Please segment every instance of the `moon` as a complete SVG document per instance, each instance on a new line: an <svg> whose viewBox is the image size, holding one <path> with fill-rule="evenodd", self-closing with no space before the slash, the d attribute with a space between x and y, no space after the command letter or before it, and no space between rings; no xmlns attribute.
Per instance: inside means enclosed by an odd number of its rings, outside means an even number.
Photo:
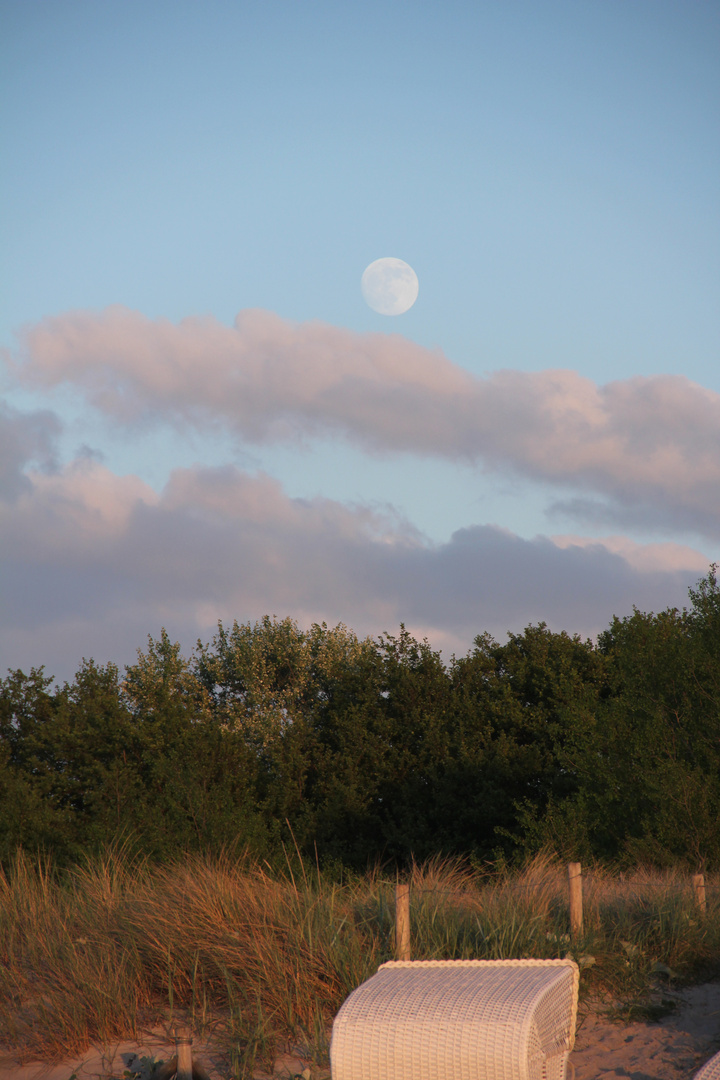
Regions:
<svg viewBox="0 0 720 1080"><path fill-rule="evenodd" d="M419 288L418 276L409 264L398 258L384 257L374 261L364 271L361 281L362 294L369 307L381 314L391 316L403 314L411 308L417 299Z"/></svg>

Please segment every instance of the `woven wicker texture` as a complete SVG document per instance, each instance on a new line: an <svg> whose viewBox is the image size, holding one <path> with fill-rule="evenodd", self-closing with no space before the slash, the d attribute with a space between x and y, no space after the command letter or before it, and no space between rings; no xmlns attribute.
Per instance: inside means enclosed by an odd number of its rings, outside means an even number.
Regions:
<svg viewBox="0 0 720 1080"><path fill-rule="evenodd" d="M568 1056L574 1042L579 976L577 965L570 961L428 961L388 962L348 997L334 1021L330 1054L333 1080L564 1080Z"/></svg>
<svg viewBox="0 0 720 1080"><path fill-rule="evenodd" d="M707 1062L695 1075L695 1080L720 1080L720 1053L718 1053Z"/></svg>

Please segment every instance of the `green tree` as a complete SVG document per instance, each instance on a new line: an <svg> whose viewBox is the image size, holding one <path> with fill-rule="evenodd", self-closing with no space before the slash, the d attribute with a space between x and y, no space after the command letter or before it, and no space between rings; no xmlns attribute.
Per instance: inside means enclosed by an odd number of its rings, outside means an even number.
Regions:
<svg viewBox="0 0 720 1080"><path fill-rule="evenodd" d="M29 850L52 850L67 843L70 823L69 815L49 798L48 770L42 739L36 739L36 733L52 725L55 713L54 694L47 692L53 681L42 669L33 668L28 676L20 670L10 671L5 679L0 681L0 860L6 863L19 845Z"/></svg>
<svg viewBox="0 0 720 1080"><path fill-rule="evenodd" d="M357 708L359 693L367 699L367 686L363 687L361 673L367 677L375 653L370 642L360 640L344 626L313 625L309 631L301 631L293 620L266 617L254 624L235 624L228 630L221 625L209 646L198 643L196 672L213 705L214 713L223 728L237 736L256 757L258 798L267 826L276 838L291 839L286 824L305 853L313 855L316 848L323 850L330 819L336 820L329 806L335 802L329 792L339 793L338 773L344 772L337 755L330 750L333 742L342 743L345 737L338 729L339 717ZM346 787L344 796L352 803L355 795Z"/></svg>
<svg viewBox="0 0 720 1080"><path fill-rule="evenodd" d="M131 828L142 837L145 848L160 858L183 848L214 849L232 844L259 856L268 852L268 833L257 804L258 758L238 732L228 726L213 708L212 697L196 673L196 662L182 656L179 643L172 643L164 628L159 639L148 638L147 651L138 651L137 663L127 667L123 684L123 699L144 742L140 773L144 790Z"/></svg>
<svg viewBox="0 0 720 1080"><path fill-rule="evenodd" d="M445 706L449 687L441 657L424 642L417 642L402 626L397 637L385 634L376 642L367 641L333 670L331 678L322 683L322 692L312 715L311 747L308 792L315 808L316 840L320 853L361 869L379 859L406 862L413 855L423 858L432 844L428 813L432 803L436 768L444 753Z"/></svg>
<svg viewBox="0 0 720 1080"><path fill-rule="evenodd" d="M456 767L455 790L464 794L454 816L457 830L455 845L459 850L463 842L479 856L488 857L500 850L507 856L516 852L525 854L558 839L549 828L557 806L562 805L578 788L578 774L564 751L571 730L588 722L604 683L603 662L591 642L564 633L553 633L543 624L527 627L523 634L511 634L503 646L486 634L476 639L474 652L454 663L452 672L456 720Z"/></svg>
<svg viewBox="0 0 720 1080"><path fill-rule="evenodd" d="M554 827L558 836L575 836L575 850L598 857L667 864L717 865L720 858L720 657L720 594L714 566L694 591L690 589L691 609L669 609L658 614L635 611L630 617L614 618L608 630L599 637L598 648L606 663L607 685L592 715L571 729L564 759L577 776L578 792L560 808L555 808Z"/></svg>

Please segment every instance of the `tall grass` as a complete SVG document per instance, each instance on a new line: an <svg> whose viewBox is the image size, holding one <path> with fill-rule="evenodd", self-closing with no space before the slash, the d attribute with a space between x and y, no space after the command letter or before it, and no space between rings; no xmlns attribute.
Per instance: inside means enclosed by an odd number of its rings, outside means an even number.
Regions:
<svg viewBox="0 0 720 1080"><path fill-rule="evenodd" d="M153 1026L188 1020L199 1035L212 1034L226 1045L234 1074L249 1074L257 1061L268 1061L282 1045L300 1046L317 1064L326 1059L329 1023L347 994L394 954L394 881L377 873L339 885L303 868L279 878L241 861L188 857L158 869L113 852L62 875L20 854L9 873L0 874L0 1041L23 1055L57 1056L81 1052L91 1043L111 1043ZM633 1001L653 988L720 972L720 905L716 880L708 881L708 912L700 918L687 877L641 871L623 876L599 869L585 876L585 927L582 939L570 940L565 868L545 857L517 872L483 876L454 863L436 861L413 869L411 877L413 956L417 958L483 958L575 956L583 968L583 994Z"/></svg>

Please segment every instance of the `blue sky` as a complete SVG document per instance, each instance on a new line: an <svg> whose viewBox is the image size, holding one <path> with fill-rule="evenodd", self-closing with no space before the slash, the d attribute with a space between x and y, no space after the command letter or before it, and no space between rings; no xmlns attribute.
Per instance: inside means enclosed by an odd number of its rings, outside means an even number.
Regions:
<svg viewBox="0 0 720 1080"><path fill-rule="evenodd" d="M0 342L7 352L3 388L19 445L41 440L18 467L37 498L78 460L101 462L108 504L116 484L129 475L161 497L174 470L227 469L274 478L288 500L323 501L400 520L391 536L440 556L459 529L494 527L525 541L560 535L598 541L612 534L637 545L680 544L696 555L654 547L633 554L633 575L611 595L620 615L635 603L676 604L720 544L702 509L718 493L711 465L691 467L717 443L720 123L720 7L716 3L612 0L529 3L335 3L300 0L224 2L2 2L2 294ZM482 381L504 372L570 371L596 386L681 375L708 393L687 399L671 439L684 463L669 465L656 445L652 467L640 461L668 416L656 398L633 405L638 430L623 411L623 448L639 487L618 493L623 469L601 446L579 475L508 443L457 448L412 437L392 448L370 412L352 417L327 385L312 404L272 404L273 427L260 437L207 401L202 424L176 402L198 389L153 385L131 419L91 397L92 376L65 351L62 370L49 375L48 345L23 344L43 320L53 319L53 342L66 341L69 312L91 319L115 304L150 321L201 318L230 329L239 311L262 309L290 325L319 322L336 349L351 349L350 339L333 337L329 329L384 336L386 358L399 334L425 359L442 354L455 370ZM9 585L27 595L34 580L54 581L55 601L36 600L28 627L7 623L8 663L70 664L97 640L113 659L125 659L133 634L156 633L165 618L179 638L211 627L218 617L256 618L268 611L345 621L366 633L390 629L402 618L444 648L470 642L468 615L415 613L408 594L385 604L379 583L376 609L356 602L349 554L335 591L236 593L232 610L198 589L181 613L163 596L134 614L87 601L98 589L76 566L67 593L57 583L69 566L59 538L56 547L7 566ZM552 591L524 609L503 608L502 590L478 602L476 630L516 628L537 617L593 633L612 612L593 600L609 592L599 585L582 610L557 600L565 587L560 567ZM386 254L407 260L421 280L419 300L407 314L391 320L366 308L358 284L366 264ZM128 322L111 357L100 349L98 363L116 391L142 344ZM315 338L295 344L281 362L313 369ZM401 392L380 360L388 395L417 393L409 353ZM120 573L107 549L92 574ZM294 417L291 437L276 427L281 410ZM598 491L616 507L587 510ZM272 363L286 334L274 322ZM16 504L10 536L23 552ZM208 379L233 378L208 361ZM616 572L630 573L615 540ZM184 571L194 575L200 539ZM126 588L144 588L126 567ZM663 382L663 402L680 390ZM683 494L699 483L692 508ZM30 657L33 640L48 654ZM69 498L58 486L52 506Z"/></svg>

